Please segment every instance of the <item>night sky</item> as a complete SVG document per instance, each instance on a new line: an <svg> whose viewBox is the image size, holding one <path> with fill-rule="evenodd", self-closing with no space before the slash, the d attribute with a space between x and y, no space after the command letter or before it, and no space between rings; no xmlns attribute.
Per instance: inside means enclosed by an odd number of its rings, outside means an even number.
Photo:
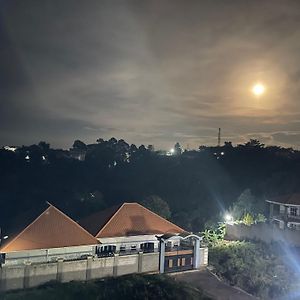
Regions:
<svg viewBox="0 0 300 300"><path fill-rule="evenodd" d="M300 147L300 0L208 0L108 1L0 0L0 145L27 145L45 140L55 147L69 148L75 139L80 139L86 143L95 142L97 138L124 138L128 143L153 144L158 148L168 149L178 141L185 147L196 148L201 144L216 145L218 128L222 127L222 140L242 143L254 137L267 144ZM266 87L265 94L257 98L250 91L255 82L262 82Z"/></svg>

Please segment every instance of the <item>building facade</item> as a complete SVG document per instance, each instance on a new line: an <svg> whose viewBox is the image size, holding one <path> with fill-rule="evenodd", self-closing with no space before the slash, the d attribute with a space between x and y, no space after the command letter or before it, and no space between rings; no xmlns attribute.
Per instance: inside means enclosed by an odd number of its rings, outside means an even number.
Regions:
<svg viewBox="0 0 300 300"><path fill-rule="evenodd" d="M295 230L300 230L300 194L297 193L288 195L281 196L267 200L266 201L269 205L269 218L270 222L281 229L289 228Z"/></svg>
<svg viewBox="0 0 300 300"><path fill-rule="evenodd" d="M207 250L200 247L201 237L189 233L137 203L125 203L94 214L80 221L79 224L48 202L45 207L29 218L23 218L23 222L17 222L23 229L5 230L4 233L7 237L0 246L0 290L7 290L31 287L53 280L64 282L75 280L86 280L135 273L157 272L161 273L200 268L207 265Z"/></svg>

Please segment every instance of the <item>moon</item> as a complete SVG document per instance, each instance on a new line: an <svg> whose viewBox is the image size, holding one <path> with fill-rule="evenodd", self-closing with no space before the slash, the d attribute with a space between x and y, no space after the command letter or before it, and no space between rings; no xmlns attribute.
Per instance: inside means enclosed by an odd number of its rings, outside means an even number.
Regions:
<svg viewBox="0 0 300 300"><path fill-rule="evenodd" d="M260 95L264 94L265 90L265 86L264 85L260 83L256 83L252 88L252 93L257 96L262 96Z"/></svg>

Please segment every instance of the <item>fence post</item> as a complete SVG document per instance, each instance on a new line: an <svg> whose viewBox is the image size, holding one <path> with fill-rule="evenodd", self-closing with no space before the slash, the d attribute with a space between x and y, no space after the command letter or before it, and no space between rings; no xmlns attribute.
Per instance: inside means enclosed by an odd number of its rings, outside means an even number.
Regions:
<svg viewBox="0 0 300 300"><path fill-rule="evenodd" d="M139 252L138 255L138 273L142 273L143 267L143 252Z"/></svg>
<svg viewBox="0 0 300 300"><path fill-rule="evenodd" d="M25 288L29 288L30 286L30 272L31 262L27 261L29 262L25 262L24 274L23 287Z"/></svg>
<svg viewBox="0 0 300 300"><path fill-rule="evenodd" d="M91 279L91 275L92 263L93 262L92 258L93 258L92 256L88 256L87 258L87 262L86 275L86 279L87 281Z"/></svg>
<svg viewBox="0 0 300 300"><path fill-rule="evenodd" d="M57 260L57 278L56 276L57 281L62 282L63 280L63 259L61 258Z"/></svg>
<svg viewBox="0 0 300 300"><path fill-rule="evenodd" d="M113 275L115 278L118 274L118 269L119 255L120 254L116 253L115 252L114 257L113 271Z"/></svg>

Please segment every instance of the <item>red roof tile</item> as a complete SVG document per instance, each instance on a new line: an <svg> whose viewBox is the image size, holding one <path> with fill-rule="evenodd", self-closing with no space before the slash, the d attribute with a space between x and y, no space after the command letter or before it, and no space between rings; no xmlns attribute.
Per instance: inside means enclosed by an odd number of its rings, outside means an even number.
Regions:
<svg viewBox="0 0 300 300"><path fill-rule="evenodd" d="M51 204L47 209L30 224L13 238L0 248L0 252L7 252L27 250L40 249L54 248L84 245L93 245L99 242L89 233L78 224Z"/></svg>
<svg viewBox="0 0 300 300"><path fill-rule="evenodd" d="M185 232L185 230L170 222L137 203L124 203L123 205L115 207L93 215L89 218L86 218L79 223L93 234L96 238L111 237L130 236L135 235L154 234L177 233Z"/></svg>

